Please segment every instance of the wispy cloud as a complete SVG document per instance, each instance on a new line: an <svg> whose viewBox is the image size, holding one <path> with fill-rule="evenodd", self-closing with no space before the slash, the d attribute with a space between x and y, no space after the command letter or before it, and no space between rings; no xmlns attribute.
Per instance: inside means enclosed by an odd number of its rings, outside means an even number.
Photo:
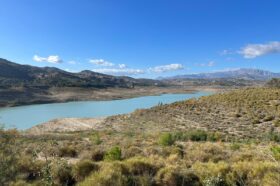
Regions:
<svg viewBox="0 0 280 186"><path fill-rule="evenodd" d="M114 66L114 64L110 62L103 59L90 59L89 62L95 65L106 67L110 67Z"/></svg>
<svg viewBox="0 0 280 186"><path fill-rule="evenodd" d="M33 60L37 62L45 62L57 64L57 63L61 63L63 62L58 55L51 55L46 57L42 57L37 55L34 55Z"/></svg>
<svg viewBox="0 0 280 186"><path fill-rule="evenodd" d="M239 52L245 58L251 59L254 58L265 55L277 53L280 53L280 42L274 41L275 42L271 42L264 44L249 44L241 49Z"/></svg>
<svg viewBox="0 0 280 186"><path fill-rule="evenodd" d="M198 66L203 67L213 67L215 65L215 61L210 61L207 63L203 63L197 64Z"/></svg>
<svg viewBox="0 0 280 186"><path fill-rule="evenodd" d="M133 75L144 74L145 72L144 70L138 69L122 68L102 68L100 69L92 69L92 71L106 74L119 75Z"/></svg>
<svg viewBox="0 0 280 186"><path fill-rule="evenodd" d="M151 67L147 69L140 69L126 68L128 67L124 64L120 64L119 63L118 68L100 68L92 69L92 71L102 73L114 75L134 75L150 73L162 73L170 71L180 70L184 68L183 65L179 64L173 64L165 65L161 66Z"/></svg>
<svg viewBox="0 0 280 186"><path fill-rule="evenodd" d="M120 69L124 69L128 67L124 64L120 64L118 65Z"/></svg>
<svg viewBox="0 0 280 186"><path fill-rule="evenodd" d="M75 61L68 61L68 63L72 65L76 65L78 63Z"/></svg>
<svg viewBox="0 0 280 186"><path fill-rule="evenodd" d="M77 73L79 71L75 70L74 70L66 68L65 70L64 68L65 71L73 73Z"/></svg>
<svg viewBox="0 0 280 186"><path fill-rule="evenodd" d="M226 49L220 52L221 57L222 56L234 54L237 52L227 49Z"/></svg>
<svg viewBox="0 0 280 186"><path fill-rule="evenodd" d="M180 70L184 68L182 64L171 64L167 65L164 65L160 66L152 67L148 69L149 72L160 73L171 71L173 71Z"/></svg>

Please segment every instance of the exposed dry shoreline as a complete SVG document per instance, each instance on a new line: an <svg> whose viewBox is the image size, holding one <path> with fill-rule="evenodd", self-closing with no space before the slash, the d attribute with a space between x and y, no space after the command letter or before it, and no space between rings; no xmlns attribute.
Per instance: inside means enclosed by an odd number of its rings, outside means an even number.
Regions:
<svg viewBox="0 0 280 186"><path fill-rule="evenodd" d="M40 124L36 125L31 128L26 130L25 132L29 134L38 135L47 133L60 132L70 132L79 131L92 130L96 130L104 128L103 125L104 120L105 122L105 118L65 118L61 119L56 119Z"/></svg>
<svg viewBox="0 0 280 186"><path fill-rule="evenodd" d="M25 131L29 134L37 135L49 133L72 132L77 131L96 130L100 130L104 129L107 117L102 118L68 118L56 119L40 124L36 125L29 129ZM132 92L124 92L127 94L123 94L122 97L114 97L118 99L127 98L141 96L153 95L157 95L167 93L190 93L198 91L205 91L220 92L224 90L220 89L211 88L189 89L184 89L183 87L177 88L154 88L148 89L143 88L139 89L133 89ZM102 94L98 92L100 94L95 94L95 98L99 98L99 100L105 100L112 99L112 96L118 96L125 91L122 89L116 89L112 90L107 90L106 93ZM62 95L58 95L59 98L63 97Z"/></svg>
<svg viewBox="0 0 280 186"><path fill-rule="evenodd" d="M60 103L74 101L95 101L114 100L131 98L144 96L165 94L168 93L189 93L202 90L208 90L215 91L218 89L212 88L205 88L207 87L200 88L196 87L172 86L164 87L150 86L145 87L125 88L112 88L102 89L90 88L68 87L55 87L47 89L18 87L6 89L0 87L0 107L11 107L18 106L35 104L54 103Z"/></svg>

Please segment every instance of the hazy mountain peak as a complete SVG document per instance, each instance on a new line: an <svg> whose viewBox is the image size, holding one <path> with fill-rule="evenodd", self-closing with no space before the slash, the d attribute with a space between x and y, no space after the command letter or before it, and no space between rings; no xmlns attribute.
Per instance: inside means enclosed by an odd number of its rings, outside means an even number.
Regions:
<svg viewBox="0 0 280 186"><path fill-rule="evenodd" d="M223 71L220 71L205 73L191 74L176 76L168 78L166 79L207 79L226 78L236 78L240 79L257 80L265 80L273 78L280 77L280 73L275 73L268 71L259 69L249 68L240 68L236 69L231 69Z"/></svg>

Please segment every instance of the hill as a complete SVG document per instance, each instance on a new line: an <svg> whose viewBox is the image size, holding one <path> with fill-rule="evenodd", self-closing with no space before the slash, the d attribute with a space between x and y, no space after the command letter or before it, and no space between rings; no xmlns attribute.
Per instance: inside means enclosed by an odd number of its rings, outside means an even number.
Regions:
<svg viewBox="0 0 280 186"><path fill-rule="evenodd" d="M90 87L101 88L114 87L129 88L135 86L149 86L157 84L158 85L163 85L160 81L145 79L136 79L128 77L119 77L102 74L86 70L78 73L71 73L57 68L51 67L43 67L43 68L26 65L22 65L14 63L4 59L0 59L0 86L4 86L8 87L12 86L14 87L18 86L35 87Z"/></svg>
<svg viewBox="0 0 280 186"><path fill-rule="evenodd" d="M280 77L280 73L275 73L268 71L257 69L251 69L242 68L238 69L225 71L223 71L208 73L203 73L195 74L183 75L166 78L164 79L235 79L254 80L268 80L272 78L275 78Z"/></svg>
<svg viewBox="0 0 280 186"><path fill-rule="evenodd" d="M0 58L0 106L12 106L32 104L43 103L61 102L83 100L81 101L90 100L102 100L127 98L144 95L158 94L169 90L165 90L167 85L161 81L149 79L139 79L123 76L111 76L86 70L78 73L71 73L57 68L49 67L37 67L26 65L17 64Z"/></svg>
<svg viewBox="0 0 280 186"><path fill-rule="evenodd" d="M160 105L150 109L138 110L128 115L115 116L107 118L103 125L118 131L126 131L151 132L178 131L195 129L199 129L208 131L217 132L229 139L261 139L269 136L271 132L280 132L280 114L278 110L280 109L280 102L279 97L280 93L280 89L268 88L247 88L249 89L237 90L201 98L197 100L193 99L181 102L177 102L169 105Z"/></svg>

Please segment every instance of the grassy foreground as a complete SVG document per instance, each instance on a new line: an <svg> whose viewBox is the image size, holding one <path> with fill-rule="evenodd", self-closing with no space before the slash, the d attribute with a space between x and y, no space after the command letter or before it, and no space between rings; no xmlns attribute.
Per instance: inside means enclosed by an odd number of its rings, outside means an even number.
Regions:
<svg viewBox="0 0 280 186"><path fill-rule="evenodd" d="M279 186L280 180L280 137L279 133L280 89L257 88L253 89L240 90L182 102L178 102L170 105L160 105L151 109L136 111L129 115L116 116L108 118L102 129L93 131L62 133L51 133L40 135L36 135L21 133L15 130L0 130L0 185L74 185L89 186L154 185L179 186L183 185L190 186L223 186L232 185L241 186L250 185Z"/></svg>

